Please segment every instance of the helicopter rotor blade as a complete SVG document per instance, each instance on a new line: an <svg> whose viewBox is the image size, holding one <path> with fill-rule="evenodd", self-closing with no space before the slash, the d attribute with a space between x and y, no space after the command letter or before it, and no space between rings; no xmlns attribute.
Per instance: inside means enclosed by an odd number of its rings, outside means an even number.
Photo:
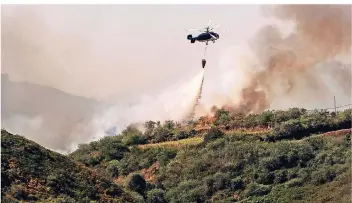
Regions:
<svg viewBox="0 0 352 203"><path fill-rule="evenodd" d="M185 29L186 31L190 31L194 30L201 31L203 29Z"/></svg>
<svg viewBox="0 0 352 203"><path fill-rule="evenodd" d="M209 33L213 38L217 39L218 38L213 35Z"/></svg>
<svg viewBox="0 0 352 203"><path fill-rule="evenodd" d="M211 22L211 19L209 19L207 27L208 25L208 28Z"/></svg>
<svg viewBox="0 0 352 203"><path fill-rule="evenodd" d="M220 24L216 26L211 29L212 30L213 30L219 27L220 25Z"/></svg>

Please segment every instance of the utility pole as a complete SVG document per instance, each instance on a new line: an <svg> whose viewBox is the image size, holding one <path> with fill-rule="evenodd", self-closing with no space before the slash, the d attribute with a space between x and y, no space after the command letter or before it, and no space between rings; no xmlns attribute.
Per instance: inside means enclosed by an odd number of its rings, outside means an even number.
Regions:
<svg viewBox="0 0 352 203"><path fill-rule="evenodd" d="M336 109L336 100L334 95L334 104L335 116L337 112Z"/></svg>

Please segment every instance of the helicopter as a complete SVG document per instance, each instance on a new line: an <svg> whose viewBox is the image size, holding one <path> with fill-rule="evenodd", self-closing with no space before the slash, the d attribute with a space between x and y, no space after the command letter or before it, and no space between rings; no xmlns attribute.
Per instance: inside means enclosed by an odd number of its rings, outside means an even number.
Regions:
<svg viewBox="0 0 352 203"><path fill-rule="evenodd" d="M207 46L208 44L208 42L211 41L214 43L215 43L215 41L219 39L219 34L213 32L214 29L220 26L220 25L215 26L214 28L210 28L210 25L211 19L209 19L207 27L206 27L203 29L186 29L186 31L196 30L202 32L202 33L195 37L193 37L190 33L187 37L187 39L191 41L191 43L195 43L195 41L201 42L205 42Z"/></svg>

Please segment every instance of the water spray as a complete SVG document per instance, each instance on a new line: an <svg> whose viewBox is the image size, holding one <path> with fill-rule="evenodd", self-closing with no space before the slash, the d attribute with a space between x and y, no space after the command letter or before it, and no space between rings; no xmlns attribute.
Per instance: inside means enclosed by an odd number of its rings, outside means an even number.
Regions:
<svg viewBox="0 0 352 203"><path fill-rule="evenodd" d="M201 75L202 73L202 80L200 84L199 90L198 91L193 105L190 113L187 117L186 119L189 121L189 120L193 120L195 115L195 111L198 105L202 95L202 90L204 79L204 70L203 68Z"/></svg>

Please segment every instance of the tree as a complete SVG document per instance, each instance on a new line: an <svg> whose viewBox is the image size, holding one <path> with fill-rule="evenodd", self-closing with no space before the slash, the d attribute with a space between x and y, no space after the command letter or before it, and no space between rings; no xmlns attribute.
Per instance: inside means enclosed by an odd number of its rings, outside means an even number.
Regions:
<svg viewBox="0 0 352 203"><path fill-rule="evenodd" d="M300 136L304 136L303 131L304 130L302 125L300 121L298 120L290 120L280 124L280 125L274 128L274 132L275 132L277 137L274 139L285 139L300 138Z"/></svg>
<svg viewBox="0 0 352 203"><path fill-rule="evenodd" d="M272 111L268 110L269 111L266 111L256 116L256 123L260 126L266 126L270 125L270 124L273 120L274 115Z"/></svg>
<svg viewBox="0 0 352 203"><path fill-rule="evenodd" d="M169 120L165 121L165 122L163 126L164 127L168 130L173 130L174 129L176 125L175 125L174 121L170 120Z"/></svg>
<svg viewBox="0 0 352 203"><path fill-rule="evenodd" d="M139 135L129 135L123 138L123 143L128 146L131 146L141 144L146 144L147 142L147 140L143 137Z"/></svg>
<svg viewBox="0 0 352 203"><path fill-rule="evenodd" d="M156 188L154 189L153 189L149 191L148 190L147 197L147 203L167 203L167 201L165 199L165 193L162 189Z"/></svg>
<svg viewBox="0 0 352 203"><path fill-rule="evenodd" d="M101 153L105 158L108 161L115 159L119 160L123 158L123 155L124 153L129 151L130 150L119 141L115 139L113 138L115 137L105 137L100 141L100 145Z"/></svg>
<svg viewBox="0 0 352 203"><path fill-rule="evenodd" d="M137 173L135 173L131 175L129 180L128 181L127 185L129 189L132 189L130 190L140 193L138 194L143 194L146 188L146 182L144 178L144 177Z"/></svg>
<svg viewBox="0 0 352 203"><path fill-rule="evenodd" d="M351 145L351 133L348 133L344 135L344 140L347 146Z"/></svg>
<svg viewBox="0 0 352 203"><path fill-rule="evenodd" d="M223 137L224 133L220 130L218 128L214 127L215 128L211 128L206 135L205 134L204 141L205 143L209 142L213 140L215 140L219 138Z"/></svg>
<svg viewBox="0 0 352 203"><path fill-rule="evenodd" d="M119 175L119 171L118 169L119 165L119 161L115 160L113 160L109 162L107 167L106 169L111 175L111 176L115 178L116 177Z"/></svg>
<svg viewBox="0 0 352 203"><path fill-rule="evenodd" d="M215 114L216 119L215 123L219 125L224 125L228 124L230 120L229 117L229 111L222 109L218 109Z"/></svg>
<svg viewBox="0 0 352 203"><path fill-rule="evenodd" d="M129 125L122 133L122 138L123 136L122 142L126 145L128 146L133 145L144 144L147 142L145 138L143 138L143 133L135 127L133 125Z"/></svg>
<svg viewBox="0 0 352 203"><path fill-rule="evenodd" d="M154 131L152 140L153 143L167 141L171 136L170 137L171 133L167 128L166 128L162 126L158 126Z"/></svg>
<svg viewBox="0 0 352 203"><path fill-rule="evenodd" d="M144 125L145 130L144 135L144 137L149 138L150 138L153 133L153 132L155 128L156 122L152 121L147 121Z"/></svg>
<svg viewBox="0 0 352 203"><path fill-rule="evenodd" d="M231 190L235 191L239 189L243 189L244 187L244 183L242 179L240 178L242 177L237 177L231 180L231 187L230 185Z"/></svg>

